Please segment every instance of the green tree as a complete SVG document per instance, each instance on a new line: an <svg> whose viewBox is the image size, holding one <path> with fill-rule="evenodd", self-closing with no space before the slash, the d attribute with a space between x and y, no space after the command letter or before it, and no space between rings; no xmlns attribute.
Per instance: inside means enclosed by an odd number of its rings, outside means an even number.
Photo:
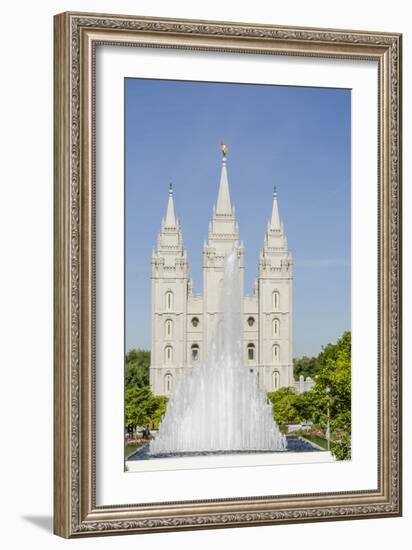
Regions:
<svg viewBox="0 0 412 550"><path fill-rule="evenodd" d="M273 415L279 427L288 423L299 421L299 414L296 405L298 395L297 395L292 387L284 387L274 392L269 392L267 395L273 406Z"/></svg>
<svg viewBox="0 0 412 550"><path fill-rule="evenodd" d="M126 355L125 360L125 384L126 388L135 387L143 387L149 385L150 352L149 351L138 349L130 349Z"/></svg>
<svg viewBox="0 0 412 550"><path fill-rule="evenodd" d="M304 356L300 358L293 358L294 372L294 376L295 380L299 380L299 378L302 374L305 378L309 377L313 379L315 378L319 371L319 364L316 357L310 357Z"/></svg>
<svg viewBox="0 0 412 550"><path fill-rule="evenodd" d="M149 351L138 349L132 349L125 355L125 427L149 426L153 429L157 429L161 419L165 413L167 402L167 398L163 396L155 396L152 392L149 383L150 353Z"/></svg>
<svg viewBox="0 0 412 550"><path fill-rule="evenodd" d="M269 399L273 405L273 414L276 421L280 426L290 423L296 423L308 421L313 418L317 404L314 393L310 391L298 395L292 387L283 387L276 391L267 394Z"/></svg>
<svg viewBox="0 0 412 550"><path fill-rule="evenodd" d="M283 388L267 394L273 405L273 412L276 422L281 426L288 423L310 421L325 430L327 425L329 408L331 451L338 460L348 459L351 455L351 333L346 331L336 343L325 346L317 357L304 357L294 360L295 376L311 376L315 381L314 388L302 394L296 394L293 388Z"/></svg>
<svg viewBox="0 0 412 550"><path fill-rule="evenodd" d="M163 396L155 396L151 391L150 386L145 386L141 388L135 386L126 388L125 395L125 422L126 426L149 426L153 429L157 429L161 419L165 412L166 408L167 398Z"/></svg>
<svg viewBox="0 0 412 550"><path fill-rule="evenodd" d="M298 416L300 422L305 421L303 422L311 421L313 418L318 405L316 397L313 391L310 390L304 393L296 395L295 405Z"/></svg>
<svg viewBox="0 0 412 550"><path fill-rule="evenodd" d="M318 357L320 366L315 385L312 390L318 407L314 408L313 421L318 424L326 426L327 422L327 412L329 406L330 421L331 450L338 459L350 459L351 413L351 332L345 332L335 345L329 344Z"/></svg>

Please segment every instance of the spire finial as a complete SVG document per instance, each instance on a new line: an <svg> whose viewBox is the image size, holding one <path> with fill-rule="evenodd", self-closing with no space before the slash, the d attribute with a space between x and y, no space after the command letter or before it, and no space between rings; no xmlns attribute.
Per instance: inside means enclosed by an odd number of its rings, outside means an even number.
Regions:
<svg viewBox="0 0 412 550"><path fill-rule="evenodd" d="M230 198L229 187L228 183L226 158L227 152L227 145L222 142L221 145L222 156L221 173L219 189L215 212L216 214L231 215L233 214Z"/></svg>
<svg viewBox="0 0 412 550"><path fill-rule="evenodd" d="M277 198L277 190L276 185L274 185L273 194L273 202L272 213L270 223L270 228L273 229L280 230L281 227L281 223L278 209Z"/></svg>
<svg viewBox="0 0 412 550"><path fill-rule="evenodd" d="M226 159L227 155L227 145L223 142L221 142L221 148L223 159Z"/></svg>
<svg viewBox="0 0 412 550"><path fill-rule="evenodd" d="M167 209L165 221L165 227L175 227L177 222L176 219L174 209L173 192L172 183L170 179L169 181L169 188Z"/></svg>

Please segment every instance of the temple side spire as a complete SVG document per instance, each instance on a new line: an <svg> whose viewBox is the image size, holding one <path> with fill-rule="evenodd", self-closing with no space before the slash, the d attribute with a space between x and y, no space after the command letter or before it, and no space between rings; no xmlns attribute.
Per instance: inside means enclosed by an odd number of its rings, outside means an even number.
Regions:
<svg viewBox="0 0 412 550"><path fill-rule="evenodd" d="M278 208L276 186L273 193L273 203L271 219L268 223L263 246L260 257L259 266L259 277L263 277L264 273L273 268L283 270L287 274L292 273L292 259L288 249L287 240L284 231L283 224L280 219Z"/></svg>
<svg viewBox="0 0 412 550"><path fill-rule="evenodd" d="M222 143L222 163L220 183L217 202L216 205L216 215L232 215L232 210L229 189L227 173L226 161L227 153L227 148L226 144Z"/></svg>
<svg viewBox="0 0 412 550"><path fill-rule="evenodd" d="M175 227L176 225L176 221L174 208L173 193L172 183L170 183L169 186L169 193L167 209L166 217L165 222L165 227Z"/></svg>

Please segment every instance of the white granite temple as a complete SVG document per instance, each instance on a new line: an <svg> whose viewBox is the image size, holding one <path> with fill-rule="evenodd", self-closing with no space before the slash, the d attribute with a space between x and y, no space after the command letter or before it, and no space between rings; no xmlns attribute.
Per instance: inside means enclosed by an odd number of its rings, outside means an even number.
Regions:
<svg viewBox="0 0 412 550"><path fill-rule="evenodd" d="M184 369L200 366L205 358L219 315L220 296L225 256L235 243L238 247L242 289L244 272L244 246L239 237L239 230L230 196L227 169L226 146L222 145L221 175L217 199L209 226L208 238L203 247L203 295L194 294L187 255L183 246L182 229L176 216L172 189L170 186L166 215L161 224L161 229L152 258L152 316L150 382L154 394L168 395L172 392L180 372ZM253 369L259 389L268 392L286 386L294 386L292 355L292 299L293 265L283 225L279 214L276 190L273 195L272 213L264 237L258 265L258 275L251 295L243 296L243 339L245 368Z"/></svg>

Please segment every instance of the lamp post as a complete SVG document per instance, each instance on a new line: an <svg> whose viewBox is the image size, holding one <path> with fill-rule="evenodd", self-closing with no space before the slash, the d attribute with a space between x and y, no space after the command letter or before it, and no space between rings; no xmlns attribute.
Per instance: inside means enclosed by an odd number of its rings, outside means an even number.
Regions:
<svg viewBox="0 0 412 550"><path fill-rule="evenodd" d="M327 395L327 429L326 433L327 445L327 450L330 451L330 397L329 399L330 388L328 385L325 390Z"/></svg>

